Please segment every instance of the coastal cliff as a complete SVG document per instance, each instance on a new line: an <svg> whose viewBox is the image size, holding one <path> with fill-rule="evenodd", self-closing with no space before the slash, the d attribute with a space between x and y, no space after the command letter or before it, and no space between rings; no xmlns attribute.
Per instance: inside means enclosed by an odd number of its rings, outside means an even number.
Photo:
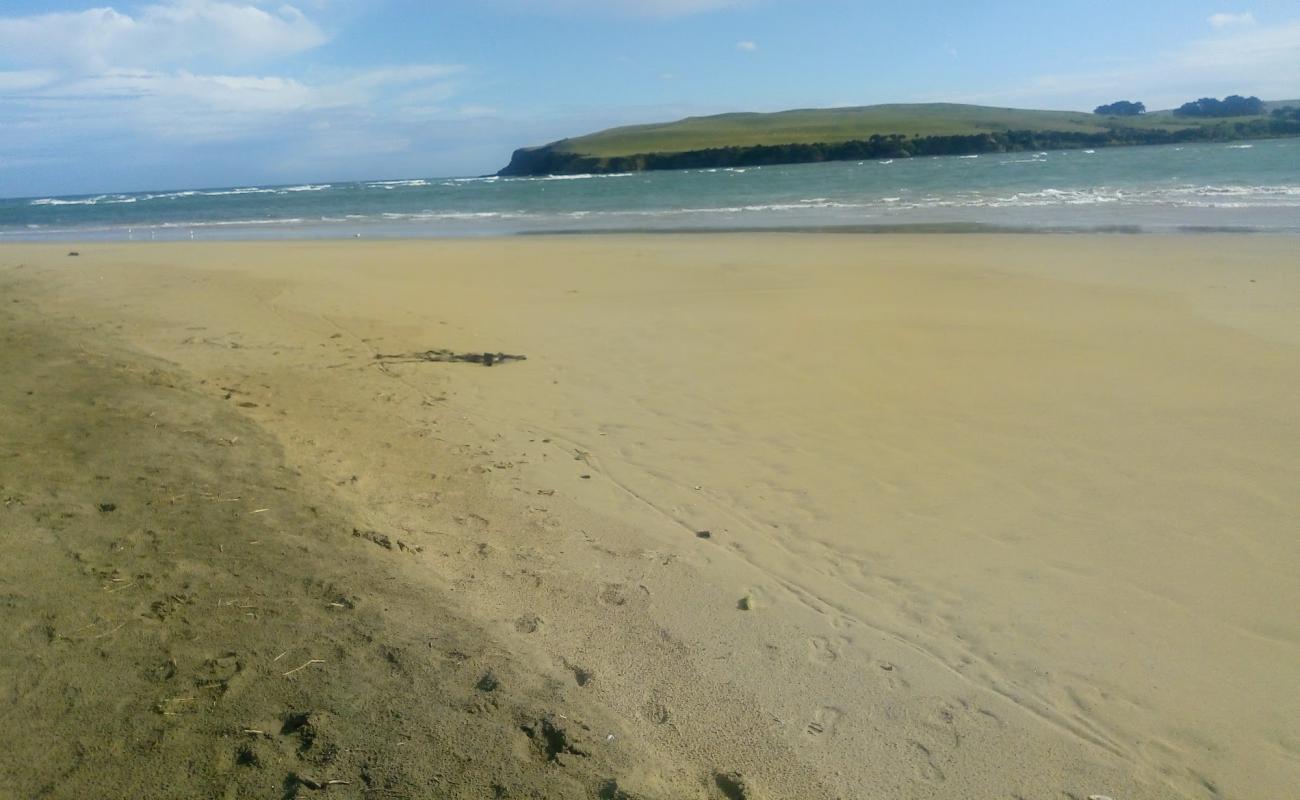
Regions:
<svg viewBox="0 0 1300 800"><path fill-rule="evenodd" d="M1046 116L1056 112L1018 112L1022 115L1037 114L1052 128L1012 128L971 133L875 133L860 138L790 143L747 143L618 153L609 139L621 136L630 146L654 140L647 135L622 134L623 129L516 150L509 164L496 174L503 176L529 176L614 173L658 170L742 167L852 160L1147 145L1176 144L1300 136L1300 117L1276 115L1196 124L1162 124L1155 114L1138 125L1104 117L1093 122L1087 114ZM735 115L758 118L770 115Z"/></svg>

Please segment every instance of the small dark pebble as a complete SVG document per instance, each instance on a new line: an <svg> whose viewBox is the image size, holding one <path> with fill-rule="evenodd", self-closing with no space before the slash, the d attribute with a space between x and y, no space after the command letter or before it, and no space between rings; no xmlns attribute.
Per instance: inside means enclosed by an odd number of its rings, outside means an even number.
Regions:
<svg viewBox="0 0 1300 800"><path fill-rule="evenodd" d="M114 503L102 503L98 505L99 512L107 513L115 511L117 507Z"/></svg>
<svg viewBox="0 0 1300 800"><path fill-rule="evenodd" d="M80 253L76 251L72 251L68 253L69 258L70 257L80 256Z"/></svg>
<svg viewBox="0 0 1300 800"><path fill-rule="evenodd" d="M893 664L885 662L880 665L881 669L885 671L892 671L896 668Z"/></svg>
<svg viewBox="0 0 1300 800"><path fill-rule="evenodd" d="M712 535L711 531L707 530L699 530L701 531L696 531L695 535L701 539L709 539Z"/></svg>
<svg viewBox="0 0 1300 800"><path fill-rule="evenodd" d="M592 476L589 474L583 474L579 477L584 480L590 480Z"/></svg>

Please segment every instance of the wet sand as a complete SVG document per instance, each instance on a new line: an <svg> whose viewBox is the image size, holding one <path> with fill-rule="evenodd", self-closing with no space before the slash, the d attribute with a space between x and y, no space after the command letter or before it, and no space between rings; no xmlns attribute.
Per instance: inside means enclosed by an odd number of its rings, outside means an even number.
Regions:
<svg viewBox="0 0 1300 800"><path fill-rule="evenodd" d="M337 796L590 797L1278 797L1300 784L1300 586L1300 489L1300 285L1294 237L748 235L580 237L442 242L29 246L0 247L5 374L0 445L6 559L0 569L5 618L0 674L13 699L0 715L17 742L0 760L0 795L72 797L106 784L129 796L272 796L325 790ZM443 350L527 355L492 367L408 357Z"/></svg>

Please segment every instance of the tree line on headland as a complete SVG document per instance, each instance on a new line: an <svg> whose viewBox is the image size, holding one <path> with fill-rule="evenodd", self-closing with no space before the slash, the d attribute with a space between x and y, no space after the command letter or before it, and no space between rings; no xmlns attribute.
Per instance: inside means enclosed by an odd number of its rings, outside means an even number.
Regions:
<svg viewBox="0 0 1300 800"><path fill-rule="evenodd" d="M1097 132L1038 130L1010 130L964 135L873 135L866 139L837 142L738 146L614 156L595 156L564 151L551 146L516 150L509 165L498 173L503 176L532 176L552 174L587 174L660 170L761 166L846 160L861 160L1111 147L1118 146L1175 144L1300 136L1300 109L1288 107L1252 119L1176 128L1140 128L1116 124Z"/></svg>
<svg viewBox="0 0 1300 800"><path fill-rule="evenodd" d="M1203 98L1185 103L1173 111L1176 116L1209 118L1220 118L1261 115L1265 113L1265 104L1260 98L1231 95L1221 100L1214 98ZM1116 102L1099 106L1093 110L1095 114L1105 116L1138 116L1146 113L1145 104L1141 102L1125 101Z"/></svg>

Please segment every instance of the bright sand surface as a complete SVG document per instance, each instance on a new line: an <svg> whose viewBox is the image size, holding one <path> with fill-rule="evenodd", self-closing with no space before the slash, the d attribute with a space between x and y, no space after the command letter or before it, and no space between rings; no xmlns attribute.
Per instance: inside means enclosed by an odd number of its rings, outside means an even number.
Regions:
<svg viewBox="0 0 1300 800"><path fill-rule="evenodd" d="M138 245L24 246L0 247L0 266L53 318L74 318L108 338L172 364L276 438L291 465L356 510L364 527L390 531L424 547L416 568L523 662L570 678L658 756L623 791L652 797L656 771L698 777L698 797L1283 798L1300 785L1300 240L1265 236L746 235L520 237L507 240ZM491 367L375 358L438 348L527 354L527 361ZM708 777L715 772L741 775L743 787Z"/></svg>

